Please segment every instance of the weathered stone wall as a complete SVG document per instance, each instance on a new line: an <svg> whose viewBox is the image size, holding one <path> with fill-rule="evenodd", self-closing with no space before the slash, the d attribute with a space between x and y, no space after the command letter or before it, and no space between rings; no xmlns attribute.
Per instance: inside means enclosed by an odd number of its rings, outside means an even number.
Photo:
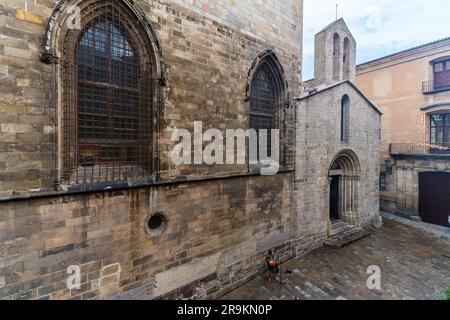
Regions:
<svg viewBox="0 0 450 320"><path fill-rule="evenodd" d="M256 0L248 1L156 1L136 1L152 24L160 43L165 65L167 69L167 85L163 91L163 103L160 146L161 178L166 179L183 176L211 176L230 173L242 173L248 171L245 166L215 166L176 167L169 162L169 152L175 144L169 141L174 128L184 128L192 130L194 121L203 121L205 130L209 128L228 129L248 128L249 103L245 99L249 70L259 53L266 49L273 50L283 66L289 86L287 90L291 98L295 96L299 85L302 41L302 0L261 2ZM60 178L56 169L63 164L57 160L61 152L61 138L58 134L57 118L64 114L55 106L62 103L57 98L56 89L61 80L54 74L59 66L43 64L39 59L43 50L42 43L47 22L55 5L54 1L29 1L25 12L24 1L7 0L0 3L0 70L3 74L0 78L0 178L0 194L7 195L20 193L45 192L53 190L54 181ZM286 137L293 137L293 112L288 110L285 119ZM293 168L292 143L291 139L287 142L290 153L287 163ZM80 1L76 0L69 2L75 4Z"/></svg>
<svg viewBox="0 0 450 320"><path fill-rule="evenodd" d="M345 82L311 96L298 100L297 112L296 184L294 197L298 214L298 234L321 235L326 238L329 230L330 214L330 169L335 157L343 150L352 150L358 158L361 168L357 183L356 205L359 224L364 225L370 224L379 214L379 160L380 128L380 115L349 83ZM346 93L350 99L350 105L349 138L347 143L341 142L341 99Z"/></svg>
<svg viewBox="0 0 450 320"><path fill-rule="evenodd" d="M42 64L39 59L39 54L41 49L40 42L45 30L45 17L51 14L50 3L40 5L40 16L25 12L23 7L24 1L3 1L0 5L0 68L1 72L0 81L0 194L9 194L16 190L33 190L52 183L53 153L55 113L50 100L50 93L54 69L53 66Z"/></svg>
<svg viewBox="0 0 450 320"><path fill-rule="evenodd" d="M267 48L275 52L283 67L288 84L288 102L296 95L300 77L302 34L302 0L276 1L136 1L150 20L159 40L167 72L167 84L163 92L161 147L161 178L155 186L87 193L53 193L54 181L59 179L57 172L61 146L57 119L61 120L59 93L60 80L57 75L59 66L39 62L46 25L56 3L50 0L29 1L25 11L24 1L6 0L0 4L0 218L0 298L23 299L85 299L108 298L126 293L132 297L199 298L215 296L252 277L262 269L262 257L269 248L279 246L283 257L287 258L308 250L315 239L309 236L296 240L292 189L293 173L283 173L273 177L246 176L247 166L213 167L176 167L169 163L168 154L173 145L169 138L175 128L192 129L194 121L204 121L204 128L232 129L247 128L249 105L245 98L249 70L258 54ZM168 219L167 228L159 237L152 238L144 231L148 215L162 211ZM289 151L288 168L293 168L294 129L293 109L287 109L285 122ZM69 291L66 286L67 269L70 265L81 266L81 289ZM173 178L202 181L170 183Z"/></svg>
<svg viewBox="0 0 450 320"><path fill-rule="evenodd" d="M293 174L287 173L272 177L242 177L213 181L168 185L150 188L75 195L62 197L8 202L0 204L0 298L25 299L85 299L109 297L143 287L153 289L140 294L140 298L153 298L163 295L168 298L200 298L226 291L240 281L244 281L261 271L264 266L262 255L270 248L279 246L284 258L296 256L296 249L310 244L293 242L295 231L295 221L292 203ZM146 232L145 223L149 214L162 211L168 220L166 231L158 237L152 237ZM67 290L66 283L68 277L67 268L72 265L81 267L81 290Z"/></svg>

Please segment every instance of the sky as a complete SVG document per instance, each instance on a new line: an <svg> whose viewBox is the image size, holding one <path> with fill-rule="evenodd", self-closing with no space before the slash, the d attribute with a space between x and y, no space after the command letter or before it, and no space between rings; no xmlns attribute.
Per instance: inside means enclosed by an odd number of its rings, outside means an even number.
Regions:
<svg viewBox="0 0 450 320"><path fill-rule="evenodd" d="M362 63L383 56L416 46L443 38L450 37L450 24L448 18L450 10L450 0L410 0L406 1L392 0L304 0L304 45L303 80L314 78L314 35L336 19L336 2L338 6L338 18L343 17L357 41L357 63Z"/></svg>

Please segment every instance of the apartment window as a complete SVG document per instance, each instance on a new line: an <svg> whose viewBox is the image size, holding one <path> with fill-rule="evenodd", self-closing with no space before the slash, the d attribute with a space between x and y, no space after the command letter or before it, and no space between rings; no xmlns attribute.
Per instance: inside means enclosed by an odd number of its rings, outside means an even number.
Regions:
<svg viewBox="0 0 450 320"><path fill-rule="evenodd" d="M434 65L434 69L435 73L441 72L444 71L444 63L437 63Z"/></svg>
<svg viewBox="0 0 450 320"><path fill-rule="evenodd" d="M446 148L450 148L450 112L445 114L438 114L430 115L430 144L433 145Z"/></svg>
<svg viewBox="0 0 450 320"><path fill-rule="evenodd" d="M156 81L152 76L152 63L147 44L145 31L141 30L133 15L128 12L128 8L113 0L107 0L89 5L84 11L82 30L70 30L65 40L63 66L62 74L64 78L64 152L65 178L74 183L120 182L133 178L138 179L148 177L153 173L153 123L154 108L153 89Z"/></svg>
<svg viewBox="0 0 450 320"><path fill-rule="evenodd" d="M444 89L445 88L449 88L450 86L450 59L446 59L448 60L441 60L433 64L434 74L434 90Z"/></svg>
<svg viewBox="0 0 450 320"><path fill-rule="evenodd" d="M445 64L445 70L448 71L450 70L450 61L447 61Z"/></svg>

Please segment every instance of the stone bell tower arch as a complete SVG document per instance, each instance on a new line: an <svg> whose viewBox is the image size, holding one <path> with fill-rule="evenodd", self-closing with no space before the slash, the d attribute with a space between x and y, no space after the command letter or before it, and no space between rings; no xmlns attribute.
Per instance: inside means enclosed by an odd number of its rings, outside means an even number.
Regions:
<svg viewBox="0 0 450 320"><path fill-rule="evenodd" d="M342 18L330 24L315 36L315 81L316 85L324 84L327 85L347 80L354 82L356 75L356 42L345 22Z"/></svg>

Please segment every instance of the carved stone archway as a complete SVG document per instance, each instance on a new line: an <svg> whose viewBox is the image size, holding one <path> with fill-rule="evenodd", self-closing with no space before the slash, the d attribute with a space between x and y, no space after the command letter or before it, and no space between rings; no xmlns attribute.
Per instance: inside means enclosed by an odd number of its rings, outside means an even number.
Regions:
<svg viewBox="0 0 450 320"><path fill-rule="evenodd" d="M360 219L358 209L358 190L361 173L361 169L359 160L356 154L350 150L343 150L336 155L331 163L329 172L330 184L330 193L332 192L331 188L333 179L338 179L338 210L339 220L349 224L357 226L360 222ZM330 199L330 213L332 204Z"/></svg>

